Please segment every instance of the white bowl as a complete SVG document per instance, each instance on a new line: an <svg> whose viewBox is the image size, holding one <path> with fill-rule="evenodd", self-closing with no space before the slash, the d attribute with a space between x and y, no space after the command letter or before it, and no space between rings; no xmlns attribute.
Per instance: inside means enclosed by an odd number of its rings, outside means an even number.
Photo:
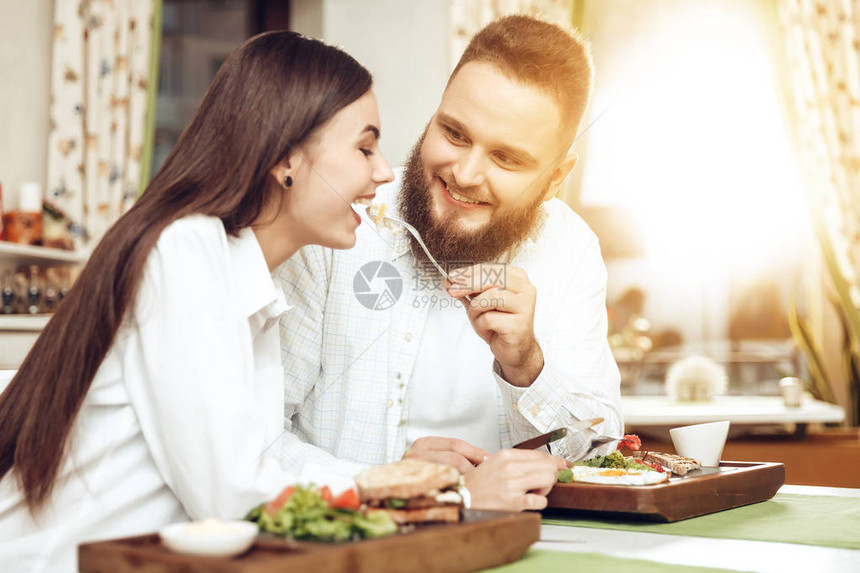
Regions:
<svg viewBox="0 0 860 573"><path fill-rule="evenodd" d="M677 453L680 455L698 460L705 467L718 467L729 429L730 421L718 421L693 425L670 429L670 435Z"/></svg>
<svg viewBox="0 0 860 573"><path fill-rule="evenodd" d="M256 523L245 521L224 521L209 519L204 521L175 523L162 528L159 532L162 541L166 547L176 552L217 557L227 557L240 554L248 550L254 542L259 531Z"/></svg>

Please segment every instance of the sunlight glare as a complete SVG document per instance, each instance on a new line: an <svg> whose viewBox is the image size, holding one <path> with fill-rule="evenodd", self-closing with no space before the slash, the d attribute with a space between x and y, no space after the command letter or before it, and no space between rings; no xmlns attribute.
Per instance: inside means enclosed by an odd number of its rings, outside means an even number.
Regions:
<svg viewBox="0 0 860 573"><path fill-rule="evenodd" d="M597 91L591 114L605 113L589 132L589 160L583 178L583 202L629 206L640 223L647 258L665 264L683 264L690 271L710 272L703 268L717 263L732 271L760 271L762 265L796 257L801 234L808 224L804 200L782 121L781 112L763 42L749 14L740 9L714 9L714 3L688 3L679 21L650 32L651 45L640 46L629 56L628 74L612 78L614 90Z"/></svg>

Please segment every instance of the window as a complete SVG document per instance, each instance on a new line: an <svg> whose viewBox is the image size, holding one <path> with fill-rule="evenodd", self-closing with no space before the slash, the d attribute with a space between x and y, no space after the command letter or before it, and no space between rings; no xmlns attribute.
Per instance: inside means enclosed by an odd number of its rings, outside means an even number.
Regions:
<svg viewBox="0 0 860 573"><path fill-rule="evenodd" d="M163 0L162 31L152 173L157 172L201 102L204 93L227 56L246 39L262 31L288 28L289 3L284 0Z"/></svg>
<svg viewBox="0 0 860 573"><path fill-rule="evenodd" d="M748 349L752 343L790 349L786 310L791 290L796 284L813 245L801 186L782 121L779 97L772 77L764 18L759 4L740 0L704 1L665 0L655 1L618 0L586 3L584 31L592 42L596 71L595 94L577 146L582 156L579 187L570 203L591 223L604 245L637 244L638 256L613 260L607 251L610 307L632 288L642 293L642 315L649 320L653 342L683 343L715 356ZM750 377L758 382L779 380L778 371L772 367ZM600 224L607 212L622 212L625 226ZM761 388L734 387L735 391L761 392ZM738 375L731 382L743 386L745 377Z"/></svg>

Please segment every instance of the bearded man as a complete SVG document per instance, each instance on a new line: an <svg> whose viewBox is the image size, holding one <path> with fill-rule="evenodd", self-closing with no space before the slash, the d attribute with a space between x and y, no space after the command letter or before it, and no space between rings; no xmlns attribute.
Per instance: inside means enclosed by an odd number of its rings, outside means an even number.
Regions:
<svg viewBox="0 0 860 573"><path fill-rule="evenodd" d="M287 429L294 437L284 454L285 463L299 466L307 463L378 464L409 456L447 463L459 468L480 507L514 510L543 508L557 470L581 451L585 438L576 435L550 445L552 453L509 449L515 443L584 418L604 418L599 432L621 435L619 373L608 346L605 304L606 273L596 237L582 220L554 196L577 161L572 145L591 93L592 69L588 48L578 36L553 25L521 15L495 21L473 38L448 82L441 102L396 181L379 189L374 202L418 229L432 255L451 273L448 281L436 270L413 237L394 224L377 228L364 224L358 229L356 247L345 252L307 246L277 272L293 310L281 319Z"/></svg>

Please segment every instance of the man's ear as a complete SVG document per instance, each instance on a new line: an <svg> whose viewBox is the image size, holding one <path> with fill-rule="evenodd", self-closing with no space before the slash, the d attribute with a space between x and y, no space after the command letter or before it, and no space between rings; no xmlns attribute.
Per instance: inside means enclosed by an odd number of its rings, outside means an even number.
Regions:
<svg viewBox="0 0 860 573"><path fill-rule="evenodd" d="M546 191L542 201L548 201L554 197L567 177L574 168L578 160L578 155L574 152L569 152L558 164L554 169Z"/></svg>

